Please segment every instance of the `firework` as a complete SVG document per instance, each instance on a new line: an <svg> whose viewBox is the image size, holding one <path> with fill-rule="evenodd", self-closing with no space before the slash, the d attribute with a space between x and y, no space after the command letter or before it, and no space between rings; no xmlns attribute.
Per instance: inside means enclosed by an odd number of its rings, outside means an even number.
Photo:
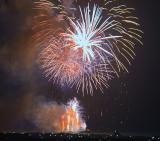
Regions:
<svg viewBox="0 0 160 141"><path fill-rule="evenodd" d="M58 104L55 102L41 101L36 105L35 105L30 109L28 118L32 120L36 127L37 127L38 131L45 132L76 132L85 131L86 129L86 124L83 115L83 110L78 101L76 98L72 98L67 104Z"/></svg>
<svg viewBox="0 0 160 141"><path fill-rule="evenodd" d="M34 36L39 40L37 45L41 47L41 51L39 56L38 61L45 75L49 80L53 80L54 84L67 85L71 87L75 86L78 92L81 88L83 93L93 93L94 88L99 89L103 92L103 87L108 87L108 81L117 75L118 76L121 71L126 71L128 72L126 64L131 64L131 59L135 57L134 48L137 42L142 44L141 40L141 36L143 32L139 29L138 18L132 15L134 8L128 8L124 5L113 6L115 3L115 1L104 1L106 6L100 7L95 4L92 7L89 3L86 8L81 8L79 5L79 10L75 11L73 15L68 16L67 12L63 6L58 6L60 16L63 12L63 15L67 19L60 22L63 26L59 25L61 24L55 26L55 18L52 14L48 14L55 10L53 4L46 1L41 0L38 4L38 8L45 11L46 5L49 6L47 14L45 13L45 18L41 18L40 22L41 24L35 27L42 28Z"/></svg>
<svg viewBox="0 0 160 141"><path fill-rule="evenodd" d="M74 21L70 19L71 25L73 29L73 31L72 32L69 28L68 31L70 33L64 35L67 39L68 40L74 42L72 48L76 50L78 49L82 49L83 62L84 61L88 61L90 62L94 60L95 58L95 54L99 55L102 59L102 60L106 60L105 59L101 52L107 53L105 54L108 56L114 57L113 56L113 55L108 48L111 48L109 44L106 41L106 40L119 38L123 36L113 36L111 35L105 36L105 31L106 31L113 27L117 25L119 23L113 21L109 21L110 17L103 22L104 23L98 24L101 22L102 16L101 18L102 10L102 9L95 5L94 4L94 8L91 10L90 8L88 4L88 6L82 13L82 9L80 7L81 16L81 20ZM105 45L106 43L106 47L104 49L103 45Z"/></svg>
<svg viewBox="0 0 160 141"><path fill-rule="evenodd" d="M97 60L92 62L93 63L87 62L83 62L83 58L81 56L81 51L77 50L72 50L70 45L68 45L63 37L52 38L52 40L47 43L49 45L43 49L39 55L38 61L40 65L42 70L44 70L45 77L48 77L50 81L51 80L52 80L54 84L60 84L61 86L68 85L71 87L76 86L78 92L81 86L83 93L85 92L89 93L93 93L93 88L100 88L100 90L103 90L103 86L107 87L108 85L107 84L108 80L112 78L112 73L114 73L114 71L110 69L110 65L106 62L106 63L102 60L97 58Z"/></svg>
<svg viewBox="0 0 160 141"><path fill-rule="evenodd" d="M69 101L66 107L65 113L61 116L61 122L60 120L61 126L61 131L64 132L77 132L81 131L86 130L86 125L84 121L82 119L81 114L80 110L81 112L81 106L80 108L79 103L75 97L73 100Z"/></svg>
<svg viewBox="0 0 160 141"><path fill-rule="evenodd" d="M39 64L41 64L41 67L44 71L45 76L48 77L55 83L63 85L65 84L69 85L73 82L74 82L76 78L77 78L81 71L81 67L82 67L78 62L77 58L76 57L76 53L70 50L66 47L66 43L63 38L59 37L61 38L52 38L50 42L49 40L47 47L42 50L39 56Z"/></svg>

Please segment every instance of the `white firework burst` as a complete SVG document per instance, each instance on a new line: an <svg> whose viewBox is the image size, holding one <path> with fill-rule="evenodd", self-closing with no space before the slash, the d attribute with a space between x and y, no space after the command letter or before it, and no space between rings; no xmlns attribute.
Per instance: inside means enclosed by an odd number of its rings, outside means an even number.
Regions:
<svg viewBox="0 0 160 141"><path fill-rule="evenodd" d="M77 49L82 49L83 51L83 61L88 61L90 62L94 60L95 59L95 55L98 54L103 60L104 58L104 56L102 54L102 52L111 57L113 57L114 56L108 48L111 48L107 41L111 39L114 39L122 37L123 36L112 36L111 34L107 36L105 33L106 32L111 28L112 28L118 24L119 23L113 20L109 20L112 18L110 17L109 17L104 21L102 23L102 8L99 7L95 5L91 11L89 4L88 3L88 7L84 9L84 12L80 6L79 10L80 9L81 16L79 20L74 21L73 19L69 19L71 23L72 29L68 29L68 33L65 33L64 36L65 36L67 40L75 42L74 43L72 47L72 48L76 50Z"/></svg>

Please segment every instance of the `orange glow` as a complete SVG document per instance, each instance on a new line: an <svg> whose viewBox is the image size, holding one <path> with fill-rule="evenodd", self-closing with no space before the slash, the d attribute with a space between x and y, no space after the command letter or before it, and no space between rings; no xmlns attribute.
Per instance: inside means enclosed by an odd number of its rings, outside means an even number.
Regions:
<svg viewBox="0 0 160 141"><path fill-rule="evenodd" d="M72 131L73 133L74 130L78 130L80 127L80 120L78 114L78 112L77 114L75 110L70 107L68 107L68 109L67 107L65 112L61 117L61 131L63 132L68 131Z"/></svg>
<svg viewBox="0 0 160 141"><path fill-rule="evenodd" d="M80 116L80 114L77 106L79 106L78 103L79 102L75 99L73 100L69 103L70 104L66 106L65 112L61 115L60 122L60 131L63 132L78 132L82 130L85 130L86 126L85 128L85 124L82 120Z"/></svg>

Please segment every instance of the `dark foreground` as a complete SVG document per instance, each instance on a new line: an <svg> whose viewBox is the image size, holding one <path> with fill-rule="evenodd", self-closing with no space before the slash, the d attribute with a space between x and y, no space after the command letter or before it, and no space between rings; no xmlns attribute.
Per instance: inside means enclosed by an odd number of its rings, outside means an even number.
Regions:
<svg viewBox="0 0 160 141"><path fill-rule="evenodd" d="M134 136L125 136L118 134L110 135L103 133L87 133L71 134L67 134L61 133L57 134L51 133L0 133L0 141L158 141L158 140L160 141L160 137L152 137Z"/></svg>

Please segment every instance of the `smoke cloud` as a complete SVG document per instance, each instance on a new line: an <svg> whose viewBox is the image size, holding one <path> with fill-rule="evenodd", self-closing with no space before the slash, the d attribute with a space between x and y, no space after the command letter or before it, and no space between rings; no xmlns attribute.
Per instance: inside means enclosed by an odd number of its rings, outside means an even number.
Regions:
<svg viewBox="0 0 160 141"><path fill-rule="evenodd" d="M52 100L53 98L50 98L51 92L54 88L49 88L47 81L43 77L40 71L37 66L36 62L37 54L36 54L38 49L33 45L31 41L33 33L32 29L35 24L35 21L33 21L35 14L33 8L33 0L0 0L0 16L4 18L0 18L0 67L0 74L1 72L0 81L1 86L0 89L1 93L0 102L0 132L6 131L27 132L39 132L57 132L61 131L60 122L61 117L66 111L66 105L53 102L45 100L48 99ZM60 26L59 21L63 20L63 16L59 14L55 16L52 15L53 19L53 26L55 29ZM72 4L72 0L66 1L64 0L63 3L65 7L69 10ZM57 19L59 20L57 24ZM54 99L56 102L56 97ZM40 96L43 95L43 97Z"/></svg>
<svg viewBox="0 0 160 141"><path fill-rule="evenodd" d="M27 115L29 115L30 116L31 114L31 118L30 120L34 123L38 131L43 132L57 132L61 131L60 126L60 119L61 115L65 112L65 106L63 105L58 104L55 102L40 102L42 103L38 103L36 106L32 107L31 113Z"/></svg>
<svg viewBox="0 0 160 141"><path fill-rule="evenodd" d="M40 99L38 103L31 107L32 110L28 111L27 116L28 114L28 120L32 121L36 128L36 131L43 132L74 132L85 131L86 127L86 125L82 115L81 116L81 112L79 110L80 107L78 102L74 97L74 99L70 101L70 102L64 105L65 104L59 104L55 102L49 102L42 100L40 103Z"/></svg>

